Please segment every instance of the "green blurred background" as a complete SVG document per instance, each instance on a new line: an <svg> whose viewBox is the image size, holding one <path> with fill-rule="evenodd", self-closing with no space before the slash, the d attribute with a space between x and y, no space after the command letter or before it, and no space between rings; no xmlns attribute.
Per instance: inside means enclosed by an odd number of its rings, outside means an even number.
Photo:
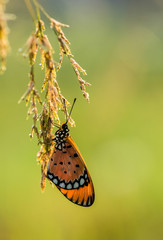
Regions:
<svg viewBox="0 0 163 240"><path fill-rule="evenodd" d="M11 50L7 62L7 70L4 75L0 76L0 108L1 112L0 125L1 172L0 179L1 190L0 201L0 239L4 240L55 239L59 240L74 239L149 240L163 240L163 113L163 0L136 1L122 0L75 0L63 1L43 0L39 1L51 16L64 23L68 24L72 27L64 31L71 44L71 49L76 59L83 68L87 70L88 76L84 79L91 83L92 87L87 88L90 94L90 105L86 102L82 96L76 77L69 63L65 58L62 70L58 73L57 78L63 93L70 102L77 96L77 102L72 115L77 127L70 130L71 134L78 146L86 162L93 179L96 197L94 205L89 208L83 208L75 205L68 201L56 188L52 188L48 181L44 194L40 188L40 167L36 161L36 155L39 150L36 139L30 140L28 136L32 125L32 119L26 120L27 109L24 103L18 105L18 101L27 88L29 67L27 60L18 55L18 49L23 46L33 29L33 24L24 2L20 0L10 0L7 6L7 12L13 13L17 16L16 21L9 21ZM58 60L58 44L54 34L49 28L48 21L44 18L47 29L47 33L55 50L55 59ZM42 82L42 75L38 68L36 72L38 86L39 90Z"/></svg>

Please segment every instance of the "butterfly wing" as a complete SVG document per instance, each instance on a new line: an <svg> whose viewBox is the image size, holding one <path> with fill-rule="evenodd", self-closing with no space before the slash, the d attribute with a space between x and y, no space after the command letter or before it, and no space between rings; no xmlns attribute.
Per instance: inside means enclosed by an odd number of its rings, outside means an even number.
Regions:
<svg viewBox="0 0 163 240"><path fill-rule="evenodd" d="M70 136L66 140L64 149L60 150L55 149L50 161L49 162L47 173L47 178L54 183L64 196L72 202L81 206L90 206L93 204L94 200L94 189L92 181L89 173L85 163L76 145Z"/></svg>

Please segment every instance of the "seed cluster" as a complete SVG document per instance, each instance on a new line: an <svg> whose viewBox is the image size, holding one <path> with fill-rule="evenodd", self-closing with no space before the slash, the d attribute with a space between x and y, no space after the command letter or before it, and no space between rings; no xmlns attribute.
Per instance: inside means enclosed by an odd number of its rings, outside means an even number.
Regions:
<svg viewBox="0 0 163 240"><path fill-rule="evenodd" d="M19 102L25 100L27 105L29 105L28 116L33 115L33 124L30 136L32 139L34 134L37 136L39 144L41 144L41 148L37 156L38 163L41 163L42 174L41 187L44 191L48 163L53 151L54 145L56 149L61 150L64 148L64 142L66 137L68 137L68 131L63 125L61 131L57 133L54 142L53 128L55 124L60 124L60 121L58 113L59 110L63 111L70 125L74 127L75 123L69 115L67 109L70 104L62 94L57 79L57 73L62 66L63 56L67 57L75 72L85 99L89 100L89 96L86 92L85 86L89 86L89 83L85 82L81 77L81 73L86 76L86 71L76 62L71 52L70 43L66 37L62 29L64 27L70 27L57 21L49 15L37 1L38 0L33 0L34 10L32 3L28 7L35 23L35 30L28 39L24 50L23 51L23 56L28 57L30 68L29 78L30 78L27 90ZM42 12L46 16L50 23L51 28L55 34L59 43L60 55L59 63L56 62L53 57L54 50L45 32L45 25L40 14ZM41 69L45 71L41 92L39 92L36 88L36 79L34 70L37 60L38 53L40 53L41 59L39 60ZM38 105L41 105L41 112L38 111ZM45 93L42 98L42 92Z"/></svg>
<svg viewBox="0 0 163 240"><path fill-rule="evenodd" d="M15 18L15 16L11 14L6 14L5 11L6 5L8 1L6 0L0 0L0 73L3 73L6 69L6 61L7 55L9 51L10 47L8 38L9 30L7 23L8 20L14 20Z"/></svg>

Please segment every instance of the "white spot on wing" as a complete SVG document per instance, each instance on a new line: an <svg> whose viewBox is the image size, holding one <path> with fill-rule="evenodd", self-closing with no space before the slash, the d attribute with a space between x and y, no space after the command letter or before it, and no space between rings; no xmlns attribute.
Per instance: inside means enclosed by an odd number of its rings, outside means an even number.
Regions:
<svg viewBox="0 0 163 240"><path fill-rule="evenodd" d="M78 188L79 187L79 183L77 182L75 182L73 186L73 188Z"/></svg>
<svg viewBox="0 0 163 240"><path fill-rule="evenodd" d="M55 178L54 177L53 182L54 184L58 184L58 180Z"/></svg>
<svg viewBox="0 0 163 240"><path fill-rule="evenodd" d="M48 178L51 179L53 179L53 175L52 174L48 174Z"/></svg>
<svg viewBox="0 0 163 240"><path fill-rule="evenodd" d="M84 178L81 178L80 181L80 185L83 185L85 181Z"/></svg>
<svg viewBox="0 0 163 240"><path fill-rule="evenodd" d="M65 188L65 183L63 182L58 185L62 188Z"/></svg>
<svg viewBox="0 0 163 240"><path fill-rule="evenodd" d="M88 175L86 173L85 175L85 179L87 179Z"/></svg>
<svg viewBox="0 0 163 240"><path fill-rule="evenodd" d="M72 189L72 185L73 184L69 183L66 188L68 189Z"/></svg>

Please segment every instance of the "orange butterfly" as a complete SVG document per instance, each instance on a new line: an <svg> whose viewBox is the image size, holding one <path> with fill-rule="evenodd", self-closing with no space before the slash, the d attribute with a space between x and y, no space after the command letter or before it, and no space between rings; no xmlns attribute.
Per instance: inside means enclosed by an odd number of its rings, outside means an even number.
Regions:
<svg viewBox="0 0 163 240"><path fill-rule="evenodd" d="M67 123L68 123L68 120L59 127L60 128L56 131L54 140L55 142L55 148L48 165L47 174L47 178L57 186L57 187L65 197L74 203L81 206L88 207L92 205L94 201L94 189L92 181L84 160L81 155L76 145L72 139L69 135L69 131ZM75 98L69 115L70 116L73 106L76 100Z"/></svg>

